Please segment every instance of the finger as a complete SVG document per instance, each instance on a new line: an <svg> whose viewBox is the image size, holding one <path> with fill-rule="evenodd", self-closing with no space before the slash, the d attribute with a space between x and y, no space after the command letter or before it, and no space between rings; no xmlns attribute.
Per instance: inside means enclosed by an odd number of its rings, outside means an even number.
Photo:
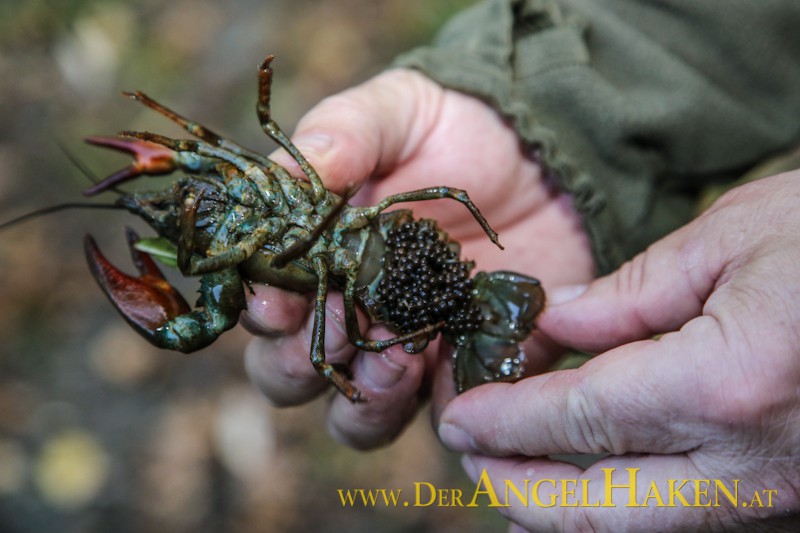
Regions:
<svg viewBox="0 0 800 533"><path fill-rule="evenodd" d="M442 89L419 73L402 69L394 69L386 72L358 86L323 100L300 120L292 140L332 190L342 192L351 184L359 184L374 174L395 166L410 154L423 138L435 118ZM280 151L273 154L274 159L297 175L301 174L298 165L286 152Z"/></svg>
<svg viewBox="0 0 800 533"><path fill-rule="evenodd" d="M441 342L438 356L433 364L435 368L431 376L433 381L432 385L431 404L431 420L434 428L438 428L442 412L457 394L453 371L453 349L446 342Z"/></svg>
<svg viewBox="0 0 800 533"><path fill-rule="evenodd" d="M387 444L396 438L416 413L420 402L419 391L426 367L426 360L430 351L438 349L433 345L421 354L407 354L401 346L395 345L380 353L359 352L351 365L354 381L366 398L367 402L354 404L339 394L334 396L330 405L328 421L328 429L337 440L357 449L371 449ZM376 327L368 331L368 336L374 338L387 338L392 335L384 328Z"/></svg>
<svg viewBox="0 0 800 533"><path fill-rule="evenodd" d="M562 344L594 352L603 351L626 342L648 338L654 334L674 330L702 312L703 304L713 289L724 265L717 241L716 231L706 231L701 221L697 221L658 242L613 273L592 283L583 291L581 287L570 287L548 293L549 304L539 321L539 327L546 334Z"/></svg>
<svg viewBox="0 0 800 533"><path fill-rule="evenodd" d="M327 383L316 371L309 359L314 317L314 313L308 313L307 318L300 328L290 335L274 337L255 337L246 348L245 355L246 369L252 381L258 386L271 402L278 406L295 405L309 401L326 389ZM343 301L340 293L330 293L326 309L325 352L327 362L348 365L356 350L348 341L343 316Z"/></svg>
<svg viewBox="0 0 800 533"><path fill-rule="evenodd" d="M698 345L702 351L705 342L725 346L718 323L709 317L701 317L690 322L678 333L665 335L658 341L642 341L623 346L599 356L578 368L527 378L513 385L493 384L476 388L454 399L444 411L439 428L440 439L454 450L498 456L524 455L533 456L563 453L592 453L609 452L617 455L632 452L678 453L701 445L713 412L731 412L717 391L726 390L725 382L735 383L742 380L721 369L711 376L703 364L704 358L697 356Z"/></svg>
<svg viewBox="0 0 800 533"><path fill-rule="evenodd" d="M296 333L305 324L312 306L311 300L309 296L279 289L268 285L254 284L247 293L247 309L241 314L241 322L244 327L253 334L274 337Z"/></svg>
<svg viewBox="0 0 800 533"><path fill-rule="evenodd" d="M501 459L467 455L463 462L465 469L476 485L474 494L465 494L465 503L476 497L475 504L495 507L510 520L530 531L649 531L655 523L664 531L704 531L711 522L721 529L739 524L745 514L754 517L756 511L740 506L744 499L741 495L764 488L744 485L732 478L715 480L711 473L698 471L688 456L680 454L667 456L652 455L644 456L609 457L598 462L585 471L575 465L546 459ZM730 493L729 497L720 486Z"/></svg>

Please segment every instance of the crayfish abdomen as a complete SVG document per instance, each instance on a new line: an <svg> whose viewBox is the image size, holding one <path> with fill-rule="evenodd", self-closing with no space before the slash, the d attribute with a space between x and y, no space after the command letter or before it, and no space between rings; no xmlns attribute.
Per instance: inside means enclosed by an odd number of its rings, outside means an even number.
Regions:
<svg viewBox="0 0 800 533"><path fill-rule="evenodd" d="M120 193L117 203L145 220L159 236L141 240L131 230L127 233L139 277L128 276L111 265L87 236L86 249L91 271L111 301L134 328L156 346L188 352L205 347L234 324L246 304L243 282L266 282L285 289L316 294L311 360L316 370L353 401L365 400L344 374L324 360L325 299L331 286L343 291L347 332L351 344L366 351L379 351L400 343L409 354L421 351L439 332L454 346L454 373L458 392L487 381L510 380L522 377L524 353L519 346L534 330L536 317L544 305L544 293L536 279L510 272L480 273L470 279L473 263L459 259L460 246L431 220L415 220L409 210L384 211L395 203L447 198L463 203L493 242L500 246L495 233L465 191L448 187L435 187L393 195L370 207L355 207L325 188L321 179L270 116L271 56L259 68L258 117L265 132L296 159L309 181L298 180L269 158L248 150L161 105L139 91L128 95L177 123L200 140L177 140L146 132L123 132L119 138L92 137L90 143L129 152L136 161L84 192L90 196L142 175L158 175L180 170L186 174L168 190L145 193ZM201 275L200 299L193 310L166 281L150 255L178 268L185 275ZM372 320L387 324L397 336L386 340L365 339L359 331L355 305L364 308Z"/></svg>

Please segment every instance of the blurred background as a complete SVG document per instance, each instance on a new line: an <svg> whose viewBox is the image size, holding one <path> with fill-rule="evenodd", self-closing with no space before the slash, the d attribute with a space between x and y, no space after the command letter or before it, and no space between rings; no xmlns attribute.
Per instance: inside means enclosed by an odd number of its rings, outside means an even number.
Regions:
<svg viewBox="0 0 800 533"><path fill-rule="evenodd" d="M446 452L437 441L423 412L396 443L377 452L359 453L337 444L325 431L326 399L286 411L272 408L252 389L243 372L242 355L248 335L238 328L202 352L188 356L154 349L128 328L99 291L86 268L82 250L83 235L90 230L114 263L130 268L122 227L127 224L149 233L136 219L118 212L72 211L43 217L0 233L0 532L158 532L369 531L504 531L504 521L491 509L342 507L337 488L400 488L410 496L415 482L426 481L444 488L470 489L457 455ZM451 15L474 2L470 0L285 0L221 2L210 0L138 1L56 0L0 0L0 222L38 207L78 200L88 181L65 154L70 152L100 177L128 163L126 158L82 144L85 135L111 135L122 129L147 129L173 135L180 133L164 119L118 95L121 90L140 89L219 132L267 154L273 149L259 128L254 114L256 67L266 54L275 54L274 115L287 131L319 99L377 74L396 54L426 42ZM180 283L184 294L193 294L194 283Z"/></svg>

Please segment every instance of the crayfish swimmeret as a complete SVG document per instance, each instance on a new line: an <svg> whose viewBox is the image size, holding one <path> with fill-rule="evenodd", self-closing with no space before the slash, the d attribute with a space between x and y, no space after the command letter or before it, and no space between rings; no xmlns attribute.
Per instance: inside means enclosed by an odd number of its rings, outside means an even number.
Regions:
<svg viewBox="0 0 800 533"><path fill-rule="evenodd" d="M159 234L157 238L141 239L130 229L127 235L138 277L123 274L105 259L90 236L85 237L86 256L95 279L124 318L155 346L186 352L202 349L235 324L246 305L244 283L265 282L288 290L317 293L310 358L316 370L352 401L365 400L343 370L324 361L325 304L329 286L343 290L347 332L350 342L360 349L377 352L400 342L408 353L420 352L439 331L455 349L453 357L456 386L459 392L484 382L517 379L522 375L524 354L519 344L531 334L545 297L538 280L512 272L479 273L471 280L472 263L459 260L460 246L431 220L415 220L409 210L384 211L399 202L449 198L464 204L492 241L500 247L497 236L463 189L435 187L389 196L374 207L355 207L325 188L319 176L270 116L271 55L260 65L257 113L263 130L296 160L309 181L297 179L269 158L250 151L181 116L138 91L127 95L174 121L199 140L178 140L147 132L122 132L118 138L92 137L87 142L133 154L135 162L84 191L92 196L141 175L160 175L180 171L187 174L166 190L143 193L119 193L116 204L141 217ZM177 267L184 276L200 275L200 295L195 310L167 283L152 257ZM385 340L364 339L358 327L356 305L362 307L373 321L384 323L398 336Z"/></svg>

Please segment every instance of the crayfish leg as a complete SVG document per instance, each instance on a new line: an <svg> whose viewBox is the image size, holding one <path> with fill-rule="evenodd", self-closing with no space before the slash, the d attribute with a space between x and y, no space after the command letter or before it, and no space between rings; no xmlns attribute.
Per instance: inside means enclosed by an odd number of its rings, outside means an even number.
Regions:
<svg viewBox="0 0 800 533"><path fill-rule="evenodd" d="M397 203L439 199L452 199L457 201L464 205L470 212L493 243L501 249L505 249L499 242L498 235L490 226L488 222L477 207L471 200L465 190L444 186L439 186L396 194L384 198L379 204L372 208L371 217L375 217L390 206Z"/></svg>
<svg viewBox="0 0 800 533"><path fill-rule="evenodd" d="M263 131L272 139L289 153L298 164L311 183L315 201L320 203L328 193L318 174L278 125L272 118L270 107L272 72L270 64L274 57L270 54L259 67L258 78L259 91L257 105L257 115Z"/></svg>
<svg viewBox="0 0 800 533"><path fill-rule="evenodd" d="M225 140L224 138L203 125L188 119L169 108L159 103L142 92L137 90L132 92L123 92L122 94L143 105L153 110L174 122L193 135L216 146L222 145Z"/></svg>
<svg viewBox="0 0 800 533"><path fill-rule="evenodd" d="M404 348L407 353L419 353L427 346L428 342L436 332L440 331L445 325L444 321L433 324L429 324L417 330L383 340L376 340L365 338L359 328L355 304L355 288L356 276L355 271L349 269L343 292L345 316L345 322L348 338L351 344L362 350L374 352L380 352L396 344L405 344Z"/></svg>
<svg viewBox="0 0 800 533"><path fill-rule="evenodd" d="M364 402L368 400L363 397L361 393L347 378L344 374L333 365L326 362L324 343L325 333L325 318L328 287L328 267L323 258L318 256L313 258L313 265L318 278L318 284L315 302L316 303L310 353L310 359L316 371L335 386L345 396L354 403Z"/></svg>
<svg viewBox="0 0 800 533"><path fill-rule="evenodd" d="M268 158L250 150L216 133L207 127L197 122L190 120L151 98L141 91L123 92L123 94L164 116L175 123L194 136L214 146L255 161L273 170L277 165Z"/></svg>

